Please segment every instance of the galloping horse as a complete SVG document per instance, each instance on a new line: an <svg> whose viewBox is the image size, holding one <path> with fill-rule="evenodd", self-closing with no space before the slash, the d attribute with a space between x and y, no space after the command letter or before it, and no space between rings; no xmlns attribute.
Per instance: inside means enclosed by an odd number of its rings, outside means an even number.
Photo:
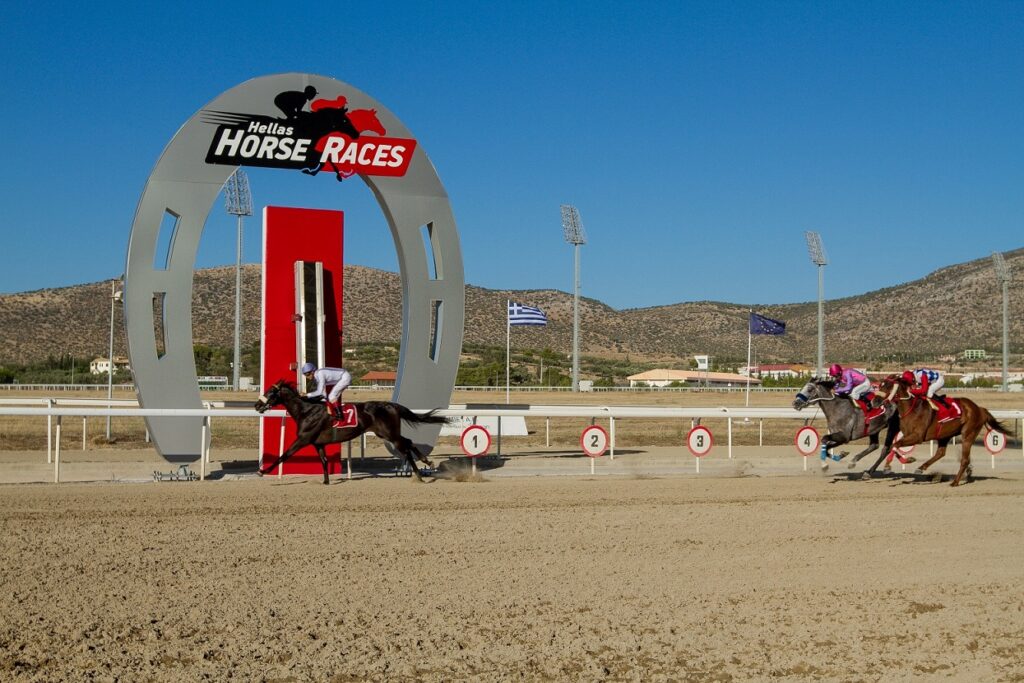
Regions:
<svg viewBox="0 0 1024 683"><path fill-rule="evenodd" d="M899 416L902 433L895 446L909 446L933 440L937 441L938 447L934 456L919 467L915 473L922 474L933 464L944 456L948 442L955 436L960 435L962 439L960 467L950 486L958 486L965 475L970 478L972 471L970 463L970 454L973 443L984 426L1009 435L1011 431L991 415L988 410L965 398L954 399L960 410L960 415L942 419L939 412L931 408L926 400L910 394L908 383L899 376L891 375L880 382L879 391L886 402L896 404Z"/></svg>
<svg viewBox="0 0 1024 683"><path fill-rule="evenodd" d="M798 394L793 403L795 409L800 410L812 404L819 405L824 413L828 425L829 433L822 438L822 446L825 453L833 447L860 439L866 436L870 438L868 446L853 457L849 465L850 469L864 456L879 448L879 432L888 425L883 456L889 452L892 441L899 430L899 417L893 407L887 405L884 411L869 420L865 420L864 412L846 397L837 397L834 393L835 380L815 378L809 381ZM877 469L882 457L866 473L867 477Z"/></svg>
<svg viewBox="0 0 1024 683"><path fill-rule="evenodd" d="M377 401L349 404L356 407L358 422L353 427L335 428L323 404L305 401L293 385L282 380L274 384L255 404L257 412L262 413L277 405L283 405L297 425L297 437L287 450L275 459L272 464L258 471L261 476L269 472L292 456L295 452L308 445L313 445L316 449L323 467L323 484L329 484L328 468L325 445L350 441L364 433L370 431L391 444L396 451L402 454L418 480L422 481L422 476L414 461L418 459L428 467L433 468L432 464L409 439L401 435L401 423L418 424L447 424L448 418L435 415L436 409L421 415L397 403L384 401Z"/></svg>

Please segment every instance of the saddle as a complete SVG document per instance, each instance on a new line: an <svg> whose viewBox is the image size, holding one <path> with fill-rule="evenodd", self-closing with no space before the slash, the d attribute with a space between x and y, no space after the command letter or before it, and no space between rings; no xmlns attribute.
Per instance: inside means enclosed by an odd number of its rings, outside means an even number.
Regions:
<svg viewBox="0 0 1024 683"><path fill-rule="evenodd" d="M332 421L332 427L337 429L340 428L348 428L356 426L358 422L357 407L353 404L343 404L340 406L341 418L334 417Z"/></svg>
<svg viewBox="0 0 1024 683"><path fill-rule="evenodd" d="M861 410L864 415L865 423L867 423L885 413L885 408L881 405L869 409L862 401L851 398L849 400Z"/></svg>
<svg viewBox="0 0 1024 683"><path fill-rule="evenodd" d="M933 410L937 411L937 422L944 423L960 418L962 415L962 408L957 400L949 398L944 399L951 407L947 408L933 399L928 398L928 401Z"/></svg>

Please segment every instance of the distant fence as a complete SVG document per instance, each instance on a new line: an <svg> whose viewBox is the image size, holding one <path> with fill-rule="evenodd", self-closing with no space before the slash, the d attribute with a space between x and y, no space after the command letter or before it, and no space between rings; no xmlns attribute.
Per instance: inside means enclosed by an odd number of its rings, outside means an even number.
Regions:
<svg viewBox="0 0 1024 683"><path fill-rule="evenodd" d="M747 391L745 387L699 387L695 386L679 387L595 387L582 393L708 393L743 394ZM65 392L72 391L105 392L108 388L106 384L16 384L0 384L0 392L36 391L41 392ZM568 386L512 386L511 391L521 393L556 392L569 394L573 390ZM506 386L479 385L456 385L453 390L469 392L502 393L506 391ZM800 387L751 387L750 394L768 394L787 393L795 395ZM1001 387L964 387L956 386L946 388L956 394L998 391ZM347 390L393 390L393 385L364 383L355 383ZM202 391L229 391L231 387L220 382L201 383L198 388ZM135 392L134 384L114 384L113 389ZM247 393L259 393L260 387L254 384Z"/></svg>
<svg viewBox="0 0 1024 683"><path fill-rule="evenodd" d="M727 422L726 442L728 457L733 458L733 421L738 420L748 423L754 420L774 419L807 420L812 417L792 408L706 408L623 406L520 405L505 407L495 406L453 407L437 411L439 415L450 417L495 417L499 418L498 454L501 455L500 418L505 417L566 418L605 419L609 421L609 452L613 459L615 454L615 421L628 418L655 418L688 420L692 423L705 418L725 418ZM47 417L47 463L54 463L54 482L59 480L62 417L149 417L203 417L200 445L201 478L205 478L206 466L210 461L208 442L212 418L288 418L284 410L271 410L261 414L251 407L228 407L227 402L205 402L205 408L175 409L148 409L128 407L83 407L102 403L112 406L130 405L133 401L117 401L49 398L45 399L8 399L6 403L16 403L21 405L42 404L42 407L13 407L0 400L0 416L26 416ZM997 419L1009 421L1018 435L1017 422L1024 419L1024 409L990 411Z"/></svg>

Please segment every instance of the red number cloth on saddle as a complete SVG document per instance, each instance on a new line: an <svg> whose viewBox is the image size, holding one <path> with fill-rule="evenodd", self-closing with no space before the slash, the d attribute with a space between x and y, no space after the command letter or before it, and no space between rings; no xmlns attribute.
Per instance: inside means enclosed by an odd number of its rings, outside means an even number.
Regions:
<svg viewBox="0 0 1024 683"><path fill-rule="evenodd" d="M341 417L333 419L332 426L335 428L347 428L356 426L358 423L358 419L356 406L352 404L342 404L340 407Z"/></svg>
<svg viewBox="0 0 1024 683"><path fill-rule="evenodd" d="M869 410L862 401L850 398L855 405L859 407L864 415L865 423L885 413L884 406L878 406Z"/></svg>
<svg viewBox="0 0 1024 683"><path fill-rule="evenodd" d="M945 400L951 406L947 408L937 401L933 399L928 400L938 413L937 418L938 423L943 423L960 418L962 414L962 410L959 401L947 397Z"/></svg>

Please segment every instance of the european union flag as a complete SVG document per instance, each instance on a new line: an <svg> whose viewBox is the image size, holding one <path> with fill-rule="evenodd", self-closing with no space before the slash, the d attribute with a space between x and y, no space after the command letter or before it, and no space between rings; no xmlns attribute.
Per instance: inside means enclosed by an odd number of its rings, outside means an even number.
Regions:
<svg viewBox="0 0 1024 683"><path fill-rule="evenodd" d="M749 328L750 334L781 335L785 333L785 322L776 320L751 312L750 315Z"/></svg>

